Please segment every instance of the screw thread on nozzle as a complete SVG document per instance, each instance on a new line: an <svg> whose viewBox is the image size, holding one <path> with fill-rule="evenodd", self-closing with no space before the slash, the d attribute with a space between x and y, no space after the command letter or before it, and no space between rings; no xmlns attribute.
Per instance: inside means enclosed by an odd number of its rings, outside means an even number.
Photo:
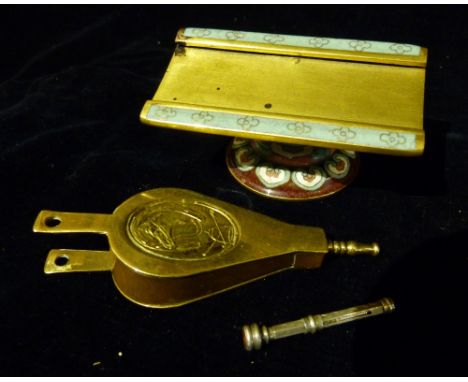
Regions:
<svg viewBox="0 0 468 382"><path fill-rule="evenodd" d="M328 242L328 249L330 253L341 255L348 255L352 256L359 255L367 255L376 256L379 254L380 250L379 244L375 242L369 244L361 243L354 241L334 241L332 240Z"/></svg>

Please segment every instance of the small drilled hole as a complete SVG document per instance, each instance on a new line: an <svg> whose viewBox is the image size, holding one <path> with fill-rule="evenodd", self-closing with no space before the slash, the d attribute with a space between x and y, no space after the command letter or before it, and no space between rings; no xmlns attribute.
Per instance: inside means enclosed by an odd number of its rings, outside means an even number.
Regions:
<svg viewBox="0 0 468 382"><path fill-rule="evenodd" d="M220 89L220 87L218 87L215 89L219 91Z"/></svg>
<svg viewBox="0 0 468 382"><path fill-rule="evenodd" d="M65 266L69 261L69 257L66 255L59 255L55 260L55 264L58 266Z"/></svg>
<svg viewBox="0 0 468 382"><path fill-rule="evenodd" d="M372 311L368 310L367 313L367 315L371 315L372 313Z"/></svg>
<svg viewBox="0 0 468 382"><path fill-rule="evenodd" d="M270 103L268 103L263 106L267 109L270 109L272 106L272 104Z"/></svg>
<svg viewBox="0 0 468 382"><path fill-rule="evenodd" d="M173 97L174 102L176 99L177 101L177 97Z"/></svg>
<svg viewBox="0 0 468 382"><path fill-rule="evenodd" d="M50 227L54 227L59 225L61 222L61 220L59 218L55 217L47 217L45 221L46 226Z"/></svg>

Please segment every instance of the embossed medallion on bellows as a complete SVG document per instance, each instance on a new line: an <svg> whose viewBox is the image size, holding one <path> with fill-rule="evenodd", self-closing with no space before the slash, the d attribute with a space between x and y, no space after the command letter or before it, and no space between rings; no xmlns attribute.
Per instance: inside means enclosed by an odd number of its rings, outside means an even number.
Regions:
<svg viewBox="0 0 468 382"><path fill-rule="evenodd" d="M187 202L166 202L162 201L148 204L134 212L129 218L127 228L129 236L133 243L150 254L168 259L181 260L199 260L224 254L236 247L239 239L239 230L233 218L225 211L216 206L201 201Z"/></svg>

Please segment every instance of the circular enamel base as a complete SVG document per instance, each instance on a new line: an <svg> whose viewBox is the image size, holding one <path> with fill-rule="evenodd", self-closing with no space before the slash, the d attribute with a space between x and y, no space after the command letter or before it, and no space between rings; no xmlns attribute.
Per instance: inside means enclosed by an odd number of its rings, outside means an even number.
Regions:
<svg viewBox="0 0 468 382"><path fill-rule="evenodd" d="M291 151L281 151L288 146L284 145L282 149L275 148L274 143L261 143L243 139L235 138L229 146L226 155L226 161L230 172L238 182L250 190L267 197L285 200L306 200L322 198L340 191L352 182L357 174L359 165L359 159L353 151L323 149L319 148L301 148L299 145L297 150ZM300 167L293 164L300 163ZM282 159L278 161L279 155Z"/></svg>

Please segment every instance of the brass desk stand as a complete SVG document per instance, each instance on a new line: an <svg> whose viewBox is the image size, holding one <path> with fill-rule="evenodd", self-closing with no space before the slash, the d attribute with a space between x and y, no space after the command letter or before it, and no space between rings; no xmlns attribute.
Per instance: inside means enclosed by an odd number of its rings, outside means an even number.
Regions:
<svg viewBox="0 0 468 382"><path fill-rule="evenodd" d="M193 28L179 30L176 39L176 49L165 75L152 100L146 102L139 116L142 122L150 125L236 137L227 152L227 163L230 171L241 184L253 191L269 197L291 200L315 199L335 193L349 184L358 172L358 160L356 151L407 156L422 154L424 146L423 115L424 84L427 49L408 44L298 36Z"/></svg>

